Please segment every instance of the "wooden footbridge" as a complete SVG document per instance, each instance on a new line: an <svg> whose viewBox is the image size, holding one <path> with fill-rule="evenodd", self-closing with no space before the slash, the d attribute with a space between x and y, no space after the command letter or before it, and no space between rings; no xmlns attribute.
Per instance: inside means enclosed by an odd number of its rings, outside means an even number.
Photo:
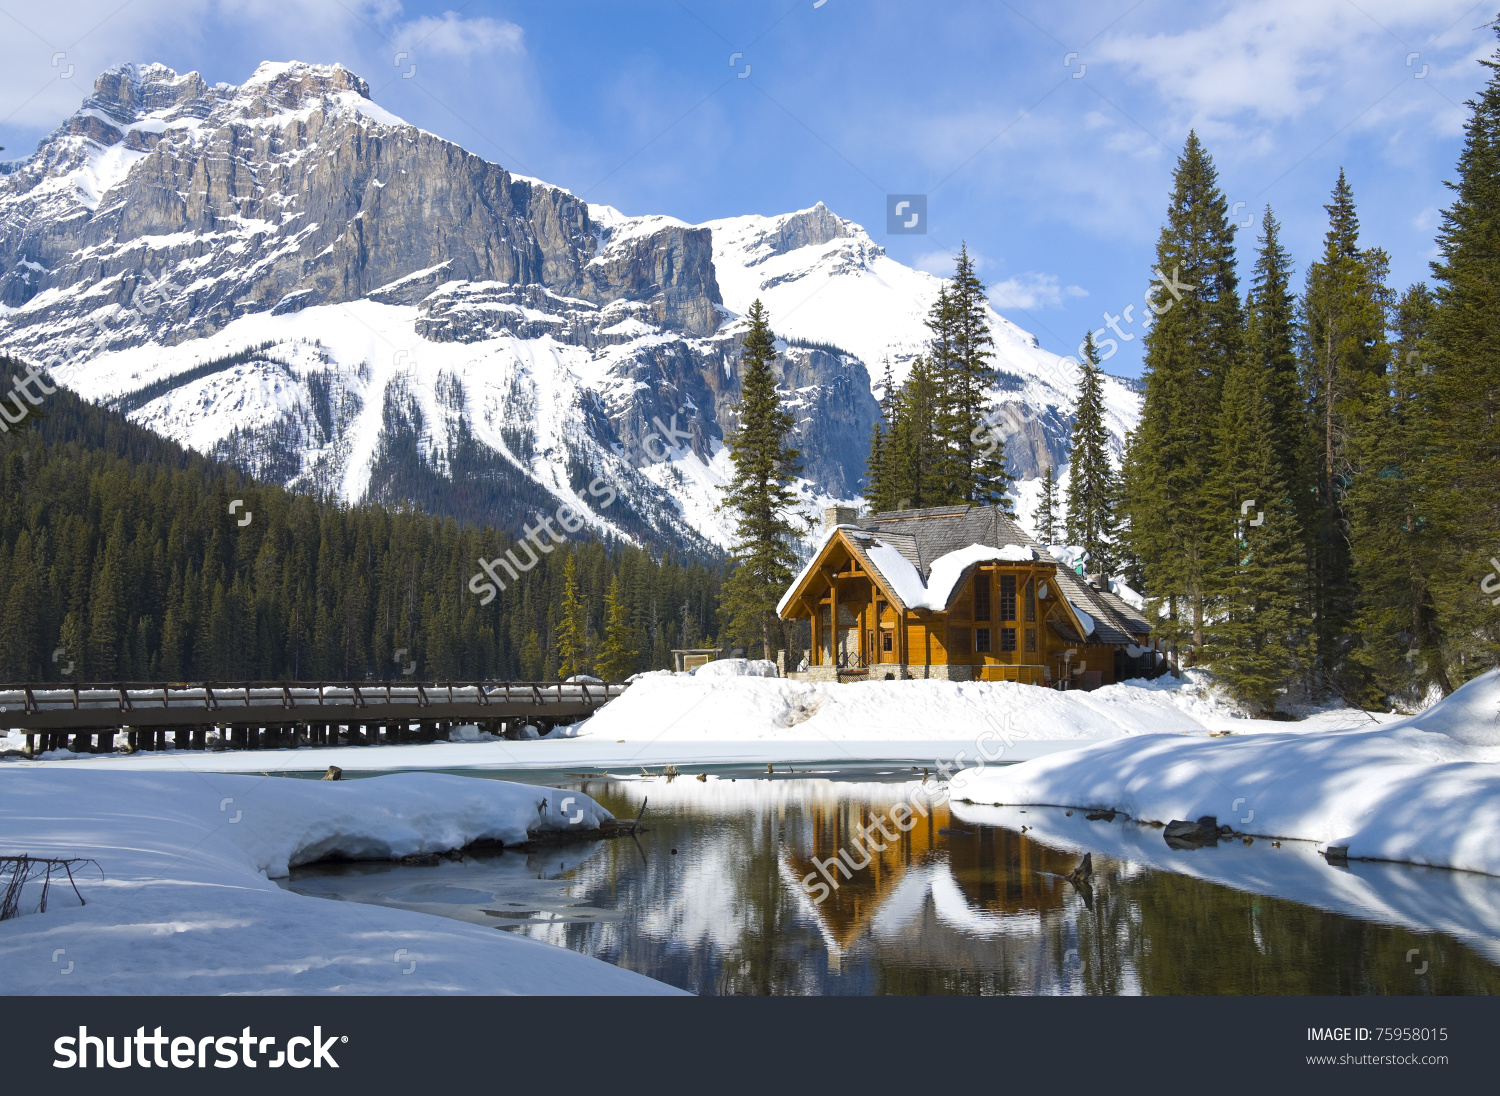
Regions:
<svg viewBox="0 0 1500 1096"><path fill-rule="evenodd" d="M626 684L595 682L318 682L213 682L197 684L129 683L99 684L0 684L0 727L25 733L28 753L60 748L81 752L112 752L116 734L126 733L132 750L161 750L171 745L178 749L236 748L249 749L448 741L454 728L472 724L489 733L515 738L528 723L544 734L556 725L589 715L625 691Z"/></svg>

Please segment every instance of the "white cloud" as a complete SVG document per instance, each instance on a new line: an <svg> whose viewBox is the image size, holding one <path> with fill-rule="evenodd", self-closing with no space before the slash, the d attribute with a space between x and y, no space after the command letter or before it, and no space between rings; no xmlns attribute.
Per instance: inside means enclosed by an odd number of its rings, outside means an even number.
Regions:
<svg viewBox="0 0 1500 1096"><path fill-rule="evenodd" d="M959 252L955 249L941 249L917 255L912 263L916 268L943 278L949 278L953 276ZM968 253L976 272L982 272L987 264L983 256L971 248Z"/></svg>
<svg viewBox="0 0 1500 1096"><path fill-rule="evenodd" d="M1045 308L1061 308L1065 299L1069 299L1088 296L1087 291L1076 285L1060 286L1056 275L1036 272L1024 272L989 287L989 297L996 310L1003 313L1008 308L1016 308L1029 311Z"/></svg>
<svg viewBox="0 0 1500 1096"><path fill-rule="evenodd" d="M524 33L521 27L513 23L487 17L465 18L449 10L440 18L426 16L409 21L396 27L392 36L402 46L415 50L468 61L478 55L516 55L524 53Z"/></svg>
<svg viewBox="0 0 1500 1096"><path fill-rule="evenodd" d="M1123 71L1150 87L1180 119L1209 133L1238 133L1290 121L1353 104L1367 108L1381 93L1430 64L1433 76L1465 70L1474 51L1459 25L1473 0L1440 0L1436 3L1412 4L1404 0L1366 0L1364 4L1309 3L1304 0L1256 0L1222 7L1211 21L1150 33L1108 35L1091 51L1104 63L1101 72ZM1494 43L1486 38L1477 51L1487 54ZM1386 112L1380 111L1365 124L1374 124ZM1431 110L1440 105L1434 100L1421 106Z"/></svg>

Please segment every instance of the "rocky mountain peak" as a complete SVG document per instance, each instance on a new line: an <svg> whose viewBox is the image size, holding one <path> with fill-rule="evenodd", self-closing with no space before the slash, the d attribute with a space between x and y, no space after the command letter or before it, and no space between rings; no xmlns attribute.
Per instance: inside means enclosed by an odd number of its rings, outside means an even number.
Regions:
<svg viewBox="0 0 1500 1096"><path fill-rule="evenodd" d="M350 499L409 500L462 519L506 523L524 508L567 503L602 533L684 550L730 543L720 500L729 465L722 438L736 425L743 312L761 298L784 345L778 372L804 464L800 488L810 510L858 495L876 407L867 366L891 358L898 381L929 335L924 322L940 280L891 260L862 227L821 204L778 216L746 215L695 225L664 215L628 215L507 169L391 115L371 100L367 82L341 66L267 61L241 85L214 84L159 64L121 65L100 75L82 108L0 181L0 349L48 367L61 382L195 448L220 454L258 476ZM1035 410L1023 444L1007 449L1016 472L1027 476L1064 458L1073 379L1031 337L992 313L1001 386L1007 400Z"/></svg>
<svg viewBox="0 0 1500 1096"><path fill-rule="evenodd" d="M799 211L780 219L779 224L762 238L762 244L774 255L781 255L804 247L824 244L840 238L850 238L863 233L858 227L836 215L819 200L811 209Z"/></svg>
<svg viewBox="0 0 1500 1096"><path fill-rule="evenodd" d="M176 109L187 103L199 104L210 96L210 88L196 71L181 75L166 66L156 63L142 65L123 63L96 77L93 93L84 103L74 119L96 113L103 114L123 128L149 115L171 118Z"/></svg>

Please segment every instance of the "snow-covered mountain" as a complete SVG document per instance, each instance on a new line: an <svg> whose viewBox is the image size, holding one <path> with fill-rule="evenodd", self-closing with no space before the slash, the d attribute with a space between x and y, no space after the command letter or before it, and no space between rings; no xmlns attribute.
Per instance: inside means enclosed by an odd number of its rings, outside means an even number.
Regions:
<svg viewBox="0 0 1500 1096"><path fill-rule="evenodd" d="M716 507L729 469L722 437L735 426L742 315L759 296L785 343L780 376L786 405L796 412L808 508L857 497L885 359L900 381L927 338L923 322L941 281L890 259L862 228L823 207L690 225L667 216L629 216L492 164L375 106L364 81L340 66L264 63L243 86L213 85L158 65L123 65L98 77L92 97L27 159L0 166L0 348L45 365L68 386L194 448L228 457L256 475L353 499L411 500L434 512L514 526L565 501L598 531L664 547L727 546L731 527ZM995 313L997 402L1016 405L1004 423L1012 469L1029 479L1064 460L1077 368ZM1137 396L1109 380L1109 425L1117 447L1137 416Z"/></svg>

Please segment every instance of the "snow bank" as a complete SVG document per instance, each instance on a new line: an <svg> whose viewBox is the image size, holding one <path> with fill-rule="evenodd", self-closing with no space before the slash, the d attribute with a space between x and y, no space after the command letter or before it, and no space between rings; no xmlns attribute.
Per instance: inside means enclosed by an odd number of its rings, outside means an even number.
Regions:
<svg viewBox="0 0 1500 1096"><path fill-rule="evenodd" d="M1210 815L1251 835L1305 839L1326 846L1347 846L1350 858L1402 861L1500 875L1500 749L1495 726L1500 699L1500 671L1490 671L1418 717L1377 727L1203 739L1151 735L1058 753L1007 768L965 771L954 778L953 797L982 804L1041 804L1117 808L1142 821L1164 822Z"/></svg>
<svg viewBox="0 0 1500 1096"><path fill-rule="evenodd" d="M743 658L731 658L711 661L698 667L692 672L694 677L705 678L753 677L772 678L778 677L776 662L765 660L750 660Z"/></svg>
<svg viewBox="0 0 1500 1096"><path fill-rule="evenodd" d="M1090 740L1165 731L1190 735L1207 735L1211 728L1182 708L1182 699L1165 690L1117 685L1091 692L1065 692L1004 682L882 681L858 684L815 683L744 676L702 677L702 668L695 677L644 676L590 719L588 733L607 740L699 742L776 740L883 741L916 742L970 738L1005 721L1017 737L1037 741Z"/></svg>
<svg viewBox="0 0 1500 1096"><path fill-rule="evenodd" d="M66 886L49 897L49 910L0 924L0 993L130 994L323 993L394 994L471 993L673 993L660 983L561 948L421 913L310 898L286 891L271 880L287 876L289 867L330 854L382 858L449 850L482 838L519 843L532 830L595 825L610 814L582 793L439 774L409 774L341 782L194 773L105 773L69 766L44 769L8 767L0 773L0 852L94 858L100 866L77 874L87 905L81 907ZM66 957L70 971L46 961L53 953Z"/></svg>

